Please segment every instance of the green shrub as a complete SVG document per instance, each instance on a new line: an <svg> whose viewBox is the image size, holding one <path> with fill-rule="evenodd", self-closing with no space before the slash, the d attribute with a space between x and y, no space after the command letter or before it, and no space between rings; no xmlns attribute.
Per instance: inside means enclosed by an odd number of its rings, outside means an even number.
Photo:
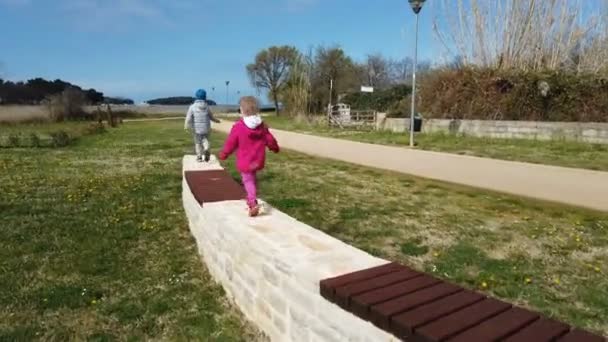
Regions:
<svg viewBox="0 0 608 342"><path fill-rule="evenodd" d="M67 132L60 130L61 131L54 132L50 134L52 141L52 145L55 147L64 147L70 144L71 140L71 139Z"/></svg>
<svg viewBox="0 0 608 342"><path fill-rule="evenodd" d="M411 93L411 87L408 85L397 85L390 88L376 91L373 93L363 93L359 92L348 94L343 100L343 102L349 104L352 109L362 110L366 110L389 111L397 103L409 97Z"/></svg>
<svg viewBox="0 0 608 342"><path fill-rule="evenodd" d="M580 75L558 71L532 72L471 68L437 70L428 74L420 81L419 108L427 117L459 119L506 120L608 122L608 80L591 75Z"/></svg>
<svg viewBox="0 0 608 342"><path fill-rule="evenodd" d="M104 124L103 123L95 122L96 123L92 123L85 128L85 134L88 135L101 134L106 132L107 131Z"/></svg>
<svg viewBox="0 0 608 342"><path fill-rule="evenodd" d="M21 136L20 134L16 133L11 133L8 135L7 142L9 147L18 147L20 146Z"/></svg>
<svg viewBox="0 0 608 342"><path fill-rule="evenodd" d="M38 134L34 132L31 132L29 138L30 136L30 146L33 147L41 147L41 140Z"/></svg>

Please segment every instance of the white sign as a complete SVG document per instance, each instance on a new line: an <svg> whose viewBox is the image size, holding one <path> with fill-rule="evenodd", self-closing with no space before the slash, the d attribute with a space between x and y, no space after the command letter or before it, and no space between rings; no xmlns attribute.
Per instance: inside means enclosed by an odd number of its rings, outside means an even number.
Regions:
<svg viewBox="0 0 608 342"><path fill-rule="evenodd" d="M361 86L361 92L372 93L374 92L374 88L373 87L365 86Z"/></svg>

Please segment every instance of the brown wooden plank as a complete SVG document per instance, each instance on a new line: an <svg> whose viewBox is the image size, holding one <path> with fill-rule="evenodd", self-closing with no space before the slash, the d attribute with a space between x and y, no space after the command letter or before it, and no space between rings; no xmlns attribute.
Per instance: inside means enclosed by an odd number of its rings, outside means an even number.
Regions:
<svg viewBox="0 0 608 342"><path fill-rule="evenodd" d="M412 279L389 286L384 288L378 289L355 296L351 297L350 306L351 312L363 319L369 320L369 311L371 306L405 295L436 284L440 283L441 281L433 277L427 275L423 275Z"/></svg>
<svg viewBox="0 0 608 342"><path fill-rule="evenodd" d="M419 328L414 330L414 337L419 341L426 341L431 342L442 341L455 335L463 331L471 328L490 318L495 316L509 309L512 305L493 299L488 298L484 300L432 322Z"/></svg>
<svg viewBox="0 0 608 342"><path fill-rule="evenodd" d="M412 270L405 270L391 273L381 276L353 283L337 288L335 292L335 302L342 307L346 309L348 308L350 299L352 296L356 295L404 281L420 276L420 273Z"/></svg>
<svg viewBox="0 0 608 342"><path fill-rule="evenodd" d="M563 337L557 340L559 342L606 342L606 338L591 333L589 332L578 329L575 329Z"/></svg>
<svg viewBox="0 0 608 342"><path fill-rule="evenodd" d="M566 334L570 329L569 325L545 318L541 318L503 341L508 342L548 342L553 341L557 338Z"/></svg>
<svg viewBox="0 0 608 342"><path fill-rule="evenodd" d="M333 302L336 288L352 283L372 278L390 273L410 269L396 263L389 263L375 267L354 272L336 277L323 280L320 283L320 291L322 296L328 300Z"/></svg>
<svg viewBox="0 0 608 342"><path fill-rule="evenodd" d="M437 285L411 293L371 307L371 321L376 325L384 330L388 330L390 325L390 318L400 313L408 311L420 306L434 301L458 292L463 291L463 289L454 285L446 283L439 283Z"/></svg>
<svg viewBox="0 0 608 342"><path fill-rule="evenodd" d="M479 341L497 341L516 332L539 318L539 314L537 314L521 308L511 308L511 309L483 322L480 324L450 339L449 342L468 342L476 340Z"/></svg>
<svg viewBox="0 0 608 342"><path fill-rule="evenodd" d="M398 315L391 318L390 327L392 332L397 336L401 338L406 338L411 335L414 329L471 305L484 299L483 295L464 290L463 291L422 306L410 311Z"/></svg>
<svg viewBox="0 0 608 342"><path fill-rule="evenodd" d="M538 314L461 288L395 263L391 263L320 281L320 290L323 297L335 302L363 319L370 320L379 327L394 334L400 338L416 342L461 341L479 341L540 342L547 341L608 342L605 338L579 329L570 330L568 325L542 317Z"/></svg>
<svg viewBox="0 0 608 342"><path fill-rule="evenodd" d="M211 171L185 171L185 178L188 185L195 198L199 204L244 199L246 195L242 186L235 182L227 171L223 170L215 170Z"/></svg>

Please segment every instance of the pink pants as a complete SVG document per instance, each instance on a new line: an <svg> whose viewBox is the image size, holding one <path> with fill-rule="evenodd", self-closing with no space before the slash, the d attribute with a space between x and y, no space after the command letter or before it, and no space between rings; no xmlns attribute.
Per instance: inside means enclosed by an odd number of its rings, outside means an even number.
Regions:
<svg viewBox="0 0 608 342"><path fill-rule="evenodd" d="M249 172L247 173L241 173L243 185L247 194L247 203L250 208L258 204L257 201L257 178L255 172Z"/></svg>

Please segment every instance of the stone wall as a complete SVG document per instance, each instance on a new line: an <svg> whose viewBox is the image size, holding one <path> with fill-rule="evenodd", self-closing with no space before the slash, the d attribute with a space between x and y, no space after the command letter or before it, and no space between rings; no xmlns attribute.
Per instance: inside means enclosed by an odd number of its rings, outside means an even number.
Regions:
<svg viewBox="0 0 608 342"><path fill-rule="evenodd" d="M549 140L563 139L568 140L602 144L608 144L608 123L549 122L521 121L463 120L435 119L424 119L422 128L423 132L439 132L466 135L480 137ZM396 132L405 132L409 129L407 120L403 119L387 118L377 124L378 129Z"/></svg>
<svg viewBox="0 0 608 342"><path fill-rule="evenodd" d="M221 284L246 317L275 341L397 341L397 339L322 298L319 293L319 280L383 264L387 261L373 257L296 220L277 210L269 208L264 215L254 219L247 217L244 201L231 201L206 204L202 207L198 204L184 179L183 186L183 203L188 218L191 231L196 240L199 252L214 278ZM217 163L197 164L192 157L186 156L183 164L184 170L222 169Z"/></svg>

